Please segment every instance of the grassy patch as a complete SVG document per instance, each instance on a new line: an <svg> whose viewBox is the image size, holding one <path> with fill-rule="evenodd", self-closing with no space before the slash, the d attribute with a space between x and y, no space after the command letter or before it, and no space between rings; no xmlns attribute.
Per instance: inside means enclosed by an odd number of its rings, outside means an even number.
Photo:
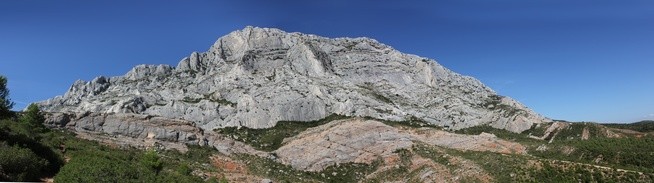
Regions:
<svg viewBox="0 0 654 183"><path fill-rule="evenodd" d="M423 157L430 159L435 162L439 164L446 165L448 165L449 161L449 158L443 153L439 151L435 147L423 144L417 144L412 147L412 148L414 152L415 153Z"/></svg>
<svg viewBox="0 0 654 183"><path fill-rule="evenodd" d="M314 172L302 171L294 169L290 166L279 163L273 160L252 155L240 154L235 156L246 163L249 171L260 176L272 178L280 182L333 182L337 183L348 182L356 182L364 178L368 174L375 170L379 166L380 160L375 161L372 165L352 163L348 163L330 166L319 172Z"/></svg>
<svg viewBox="0 0 654 183"><path fill-rule="evenodd" d="M243 127L239 128L235 127L228 127L214 130L219 133L224 134L236 140L246 143L259 150L268 151L272 151L277 149L282 146L284 138L295 136L309 128L319 126L335 120L344 119L349 118L349 117L333 114L331 115L319 120L307 122L289 121L279 121L274 127L265 129L254 129Z"/></svg>

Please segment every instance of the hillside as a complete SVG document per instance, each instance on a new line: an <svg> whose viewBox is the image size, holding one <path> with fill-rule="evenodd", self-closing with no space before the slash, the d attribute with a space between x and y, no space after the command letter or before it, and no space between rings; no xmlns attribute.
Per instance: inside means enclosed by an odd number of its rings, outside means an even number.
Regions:
<svg viewBox="0 0 654 183"><path fill-rule="evenodd" d="M183 152L176 150L165 150L160 146L148 146L146 150L119 143L114 139L108 138L92 141L82 139L90 137L85 134L75 134L64 131L50 130L37 132L28 130L21 121L1 120L0 129L2 145L0 171L2 181L16 181L53 180L57 182L81 181L86 182L127 182L158 181L191 182L205 181L212 182L258 182L262 180L270 180L276 182L386 182L390 181L409 182L608 182L650 182L654 180L653 162L654 138L650 135L623 133L618 129L606 127L599 124L558 122L537 126L523 133L516 133L489 127L475 127L451 133L421 122L409 121L402 123L370 119L333 117L311 123L293 122L281 122L273 128L263 129L241 129L217 130L222 134L269 153L265 156L242 153L225 154L213 149L190 146ZM21 156L11 155L15 150L33 160L21 161L20 167L32 167L36 170L43 168L41 173L13 174L24 170L11 168ZM357 133L358 129L366 129L364 133Z"/></svg>
<svg viewBox="0 0 654 183"><path fill-rule="evenodd" d="M611 124L604 124L602 125L610 127L614 128L625 129L630 130L647 133L648 132L654 132L654 121L648 120L644 120L646 121L642 121L628 124L621 124L617 123Z"/></svg>

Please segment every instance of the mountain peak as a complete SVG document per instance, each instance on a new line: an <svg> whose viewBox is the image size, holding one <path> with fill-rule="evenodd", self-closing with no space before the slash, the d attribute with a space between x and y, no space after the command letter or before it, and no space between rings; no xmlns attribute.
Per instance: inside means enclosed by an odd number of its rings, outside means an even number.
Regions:
<svg viewBox="0 0 654 183"><path fill-rule="evenodd" d="M273 126L279 121L310 121L320 119L333 114L374 118L397 121L415 119L453 129L458 129L481 125L487 125L520 133L535 124L548 120L508 97L501 97L474 78L454 73L430 59L402 53L373 39L365 38L327 38L309 34L289 33L273 28L261 28L248 26L219 38L207 52L195 52L180 61L176 68L165 65L139 65L123 76L99 79L89 82L76 83L66 94L40 103L44 110L51 112L76 113L132 113L188 120L205 129L210 129L231 126L241 126L253 128L265 128Z"/></svg>

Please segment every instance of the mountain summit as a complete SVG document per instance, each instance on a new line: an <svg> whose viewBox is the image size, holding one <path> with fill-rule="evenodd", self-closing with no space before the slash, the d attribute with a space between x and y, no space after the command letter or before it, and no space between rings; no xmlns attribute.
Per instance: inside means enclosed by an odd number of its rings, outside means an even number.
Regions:
<svg viewBox="0 0 654 183"><path fill-rule="evenodd" d="M39 103L43 110L51 113L121 115L145 115L159 118L190 121L204 130L226 127L268 128L280 121L314 121L334 114L346 116L367 117L393 121L418 120L451 129L460 129L474 126L485 125L520 133L535 124L550 121L510 98L501 96L474 78L457 74L440 65L434 60L400 52L375 40L367 38L327 38L303 33L288 33L278 29L246 27L218 39L206 52L200 53L195 52L180 61L176 67L165 65L138 65L123 76L109 77L100 76L89 82L76 81L65 94Z"/></svg>

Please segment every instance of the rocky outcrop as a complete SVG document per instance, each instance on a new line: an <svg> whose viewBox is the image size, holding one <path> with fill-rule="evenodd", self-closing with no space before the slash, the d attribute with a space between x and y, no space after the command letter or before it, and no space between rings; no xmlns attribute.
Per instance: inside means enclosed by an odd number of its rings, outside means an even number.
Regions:
<svg viewBox="0 0 654 183"><path fill-rule="evenodd" d="M99 77L90 82L76 81L64 95L38 103L44 111L76 114L87 113L114 115L123 114L134 114L189 121L206 130L229 126L242 126L252 128L265 128L273 126L279 121L310 121L320 119L332 114L373 118L398 121L414 118L453 129L457 129L486 124L498 128L519 132L529 129L534 123L549 121L510 98L500 97L492 90L474 78L457 74L447 69L430 59L403 53L370 38L340 38L332 39L300 33L289 33L276 29L248 27L220 38L208 51L200 53L196 52L181 60L175 68L164 65L139 65L123 76L111 77Z"/></svg>
<svg viewBox="0 0 654 183"><path fill-rule="evenodd" d="M61 113L50 113L46 115L46 125L52 128L62 128L71 130L77 133L83 138L95 140L103 142L105 141L115 144L149 148L160 144L163 148L176 149L184 151L187 145L209 146L218 150L224 154L243 153L263 156L267 156L267 153L258 151L247 145L211 131L206 131L195 126L193 122L146 115L120 113L114 114L90 113L73 114Z"/></svg>
<svg viewBox="0 0 654 183"><path fill-rule="evenodd" d="M75 115L58 113L49 115L54 116L45 122L51 126L56 126L63 127L74 130L78 132L92 132L103 133L112 136L120 135L128 137L143 139L149 138L158 140L197 145L207 145L202 140L203 134L202 130L193 126L193 123L182 120L173 120L160 117L156 117L144 115L132 114L112 114L86 113ZM60 119L58 121L51 119Z"/></svg>
<svg viewBox="0 0 654 183"><path fill-rule="evenodd" d="M285 164L289 164L299 170L319 171L328 166L340 163L345 163L349 162L370 164L380 157L389 155L398 149L409 148L414 144L408 134L402 134L396 129L376 121L368 120L355 119L353 120L343 120L330 123L314 128L308 130L290 140L287 144L275 151L281 162Z"/></svg>
<svg viewBox="0 0 654 183"><path fill-rule="evenodd" d="M500 139L491 134L483 133L479 135L470 135L456 134L432 128L406 129L400 129L389 126L377 120L366 120L358 118L335 121L307 130L296 136L285 140L285 145L274 151L279 161L301 170L320 171L329 166L339 164L352 162L370 164L377 159L391 156L399 149L410 149L416 143L421 143L460 150L484 151L508 154L526 154L526 147L518 143Z"/></svg>

